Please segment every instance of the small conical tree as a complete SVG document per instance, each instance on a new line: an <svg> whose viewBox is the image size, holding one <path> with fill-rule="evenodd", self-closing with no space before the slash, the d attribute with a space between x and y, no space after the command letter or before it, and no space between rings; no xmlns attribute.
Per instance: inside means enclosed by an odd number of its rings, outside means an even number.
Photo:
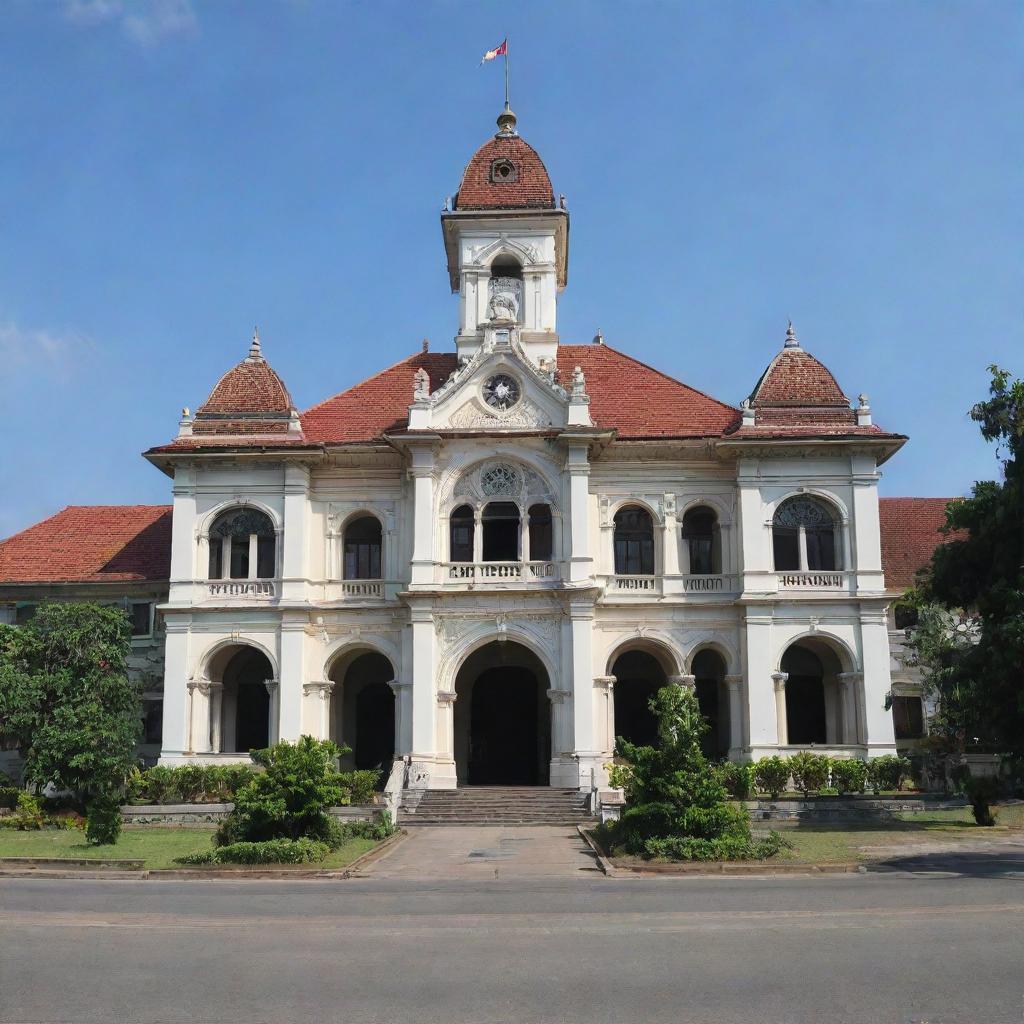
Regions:
<svg viewBox="0 0 1024 1024"><path fill-rule="evenodd" d="M629 854L644 856L665 856L675 859L711 860L762 857L778 851L778 840L753 844L748 817L743 807L732 805L718 775L701 750L700 739L707 727L693 690L668 685L657 692L648 705L658 721L658 747L635 745L619 737L615 752L630 763L625 775L626 807L615 831L617 840Z"/></svg>

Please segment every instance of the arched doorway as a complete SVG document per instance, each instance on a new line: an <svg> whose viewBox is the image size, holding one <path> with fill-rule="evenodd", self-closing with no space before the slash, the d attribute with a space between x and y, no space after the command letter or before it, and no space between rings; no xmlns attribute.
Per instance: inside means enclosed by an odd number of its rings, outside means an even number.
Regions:
<svg viewBox="0 0 1024 1024"><path fill-rule="evenodd" d="M342 768L390 770L395 750L395 695L389 684L396 676L390 660L378 651L355 651L337 660L331 667L329 675L335 685L332 696L331 733L334 740L352 751L341 760Z"/></svg>
<svg viewBox="0 0 1024 1024"><path fill-rule="evenodd" d="M650 700L658 690L667 684L667 675L663 666L653 654L643 650L630 650L619 655L614 662L611 674L615 677L614 692L614 736L623 738L634 744L654 746L657 742L657 722L649 707Z"/></svg>
<svg viewBox="0 0 1024 1024"><path fill-rule="evenodd" d="M212 693L210 713L211 725L210 749L214 752L242 753L265 748L277 740L273 724L277 695L273 669L267 656L257 648L241 645L231 645L218 652L211 660L208 669L211 681L222 685Z"/></svg>
<svg viewBox="0 0 1024 1024"><path fill-rule="evenodd" d="M794 746L851 742L856 734L855 709L852 705L844 710L839 680L844 668L838 654L827 642L816 638L804 638L788 648L781 659L780 670L787 675L785 683L786 727L786 743Z"/></svg>
<svg viewBox="0 0 1024 1024"><path fill-rule="evenodd" d="M525 646L511 641L490 643L469 655L456 675L454 718L455 756L459 784L480 785L547 785L549 777L551 722L550 702L547 697L548 675L541 660Z"/></svg>
<svg viewBox="0 0 1024 1024"><path fill-rule="evenodd" d="M701 739L701 745L705 756L712 760L721 760L727 756L729 748L728 696L725 690L725 663L720 654L713 649L704 649L694 654L691 670L695 680L696 694L702 715L707 721L708 727Z"/></svg>

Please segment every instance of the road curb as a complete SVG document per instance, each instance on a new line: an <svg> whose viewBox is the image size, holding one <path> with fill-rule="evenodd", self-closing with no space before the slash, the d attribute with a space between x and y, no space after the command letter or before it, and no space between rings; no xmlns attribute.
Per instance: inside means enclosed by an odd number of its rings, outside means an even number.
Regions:
<svg viewBox="0 0 1024 1024"><path fill-rule="evenodd" d="M409 834L405 829L399 829L391 836L378 845L357 858L343 870L343 878L355 877L355 872L390 852L407 838Z"/></svg>
<svg viewBox="0 0 1024 1024"><path fill-rule="evenodd" d="M587 845L594 854L600 868L603 873L609 877L614 877L618 874L618 870L604 854L597 843L590 834L590 832L581 825L577 825L577 830Z"/></svg>

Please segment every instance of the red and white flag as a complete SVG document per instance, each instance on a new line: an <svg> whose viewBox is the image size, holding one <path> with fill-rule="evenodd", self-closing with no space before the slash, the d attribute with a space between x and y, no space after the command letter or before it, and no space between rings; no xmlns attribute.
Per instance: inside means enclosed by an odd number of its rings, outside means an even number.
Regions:
<svg viewBox="0 0 1024 1024"><path fill-rule="evenodd" d="M501 44L494 49L486 51L480 62L481 65L496 58L507 54L507 37Z"/></svg>

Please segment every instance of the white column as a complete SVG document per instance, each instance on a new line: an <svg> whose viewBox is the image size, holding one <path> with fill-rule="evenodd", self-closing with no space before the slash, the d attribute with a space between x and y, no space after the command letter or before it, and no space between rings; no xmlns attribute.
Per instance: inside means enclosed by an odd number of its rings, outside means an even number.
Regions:
<svg viewBox="0 0 1024 1024"><path fill-rule="evenodd" d="M770 667L774 662L772 647L772 620L770 615L756 615L748 613L745 631L745 667L747 706L747 720L749 724L749 743L752 749L777 746L778 742L777 719L773 692L769 684Z"/></svg>
<svg viewBox="0 0 1024 1024"><path fill-rule="evenodd" d="M678 524L676 517L675 495L664 494L664 520L662 528L662 576L678 576L680 572L680 540Z"/></svg>
<svg viewBox="0 0 1024 1024"><path fill-rule="evenodd" d="M210 682L210 746L211 752L217 754L221 753L222 740L221 733L222 725L223 691L223 682Z"/></svg>
<svg viewBox="0 0 1024 1024"><path fill-rule="evenodd" d="M189 680L188 686L191 704L191 734L188 753L204 754L210 752L210 703L211 681L207 679Z"/></svg>
<svg viewBox="0 0 1024 1024"><path fill-rule="evenodd" d="M577 584L589 581L593 575L593 562L589 538L589 477L590 469L587 444L570 444L567 455L566 468L569 474L571 546L569 576L570 581ZM592 677L588 670L587 675L588 680Z"/></svg>
<svg viewBox="0 0 1024 1024"><path fill-rule="evenodd" d="M312 736L320 740L330 739L330 714L332 693L335 685L332 681L311 681L303 684L303 697L305 708L303 734Z"/></svg>
<svg viewBox="0 0 1024 1024"><path fill-rule="evenodd" d="M454 705L458 695L453 691L437 691L437 754L439 760L455 761L454 738Z"/></svg>
<svg viewBox="0 0 1024 1024"><path fill-rule="evenodd" d="M410 473L414 486L413 531L413 549L411 563L411 587L433 585L435 573L434 537L435 531L434 488L434 453L432 443L412 447Z"/></svg>
<svg viewBox="0 0 1024 1024"><path fill-rule="evenodd" d="M614 686L617 679L614 675L594 677L594 684L597 695L596 717L600 726L596 731L596 739L605 757L613 757L615 742L614 704Z"/></svg>
<svg viewBox="0 0 1024 1024"><path fill-rule="evenodd" d="M482 508L474 508L474 515L473 546L473 560L476 565L483 561L483 529Z"/></svg>
<svg viewBox="0 0 1024 1024"><path fill-rule="evenodd" d="M192 583L193 579L205 579L209 564L197 564L196 528L197 524L196 485L196 472L191 466L177 466L174 473L170 579L169 601L191 603ZM180 682L182 693L181 707L184 711L185 675L184 670ZM165 731L164 748L169 752L171 748ZM185 747L184 737L179 733L179 745ZM167 726L166 717L167 707L165 703L165 730ZM184 726L184 715L182 715L182 729Z"/></svg>
<svg viewBox="0 0 1024 1024"><path fill-rule="evenodd" d="M779 746L788 746L788 731L786 697L785 685L788 678L788 673L775 671L772 675L774 686L775 697L776 727Z"/></svg>
<svg viewBox="0 0 1024 1024"><path fill-rule="evenodd" d="M594 606L590 601L582 602L571 602L569 609L572 643L573 746L574 753L579 763L580 784L589 785L590 768L600 769L603 759L603 750L599 749L595 736L592 638L594 621Z"/></svg>
<svg viewBox="0 0 1024 1024"><path fill-rule="evenodd" d="M842 733L840 737L840 742L847 745L857 744L859 740L859 724L857 720L856 695L856 685L862 677L861 673L851 672L845 672L838 675L840 694L840 704L842 711Z"/></svg>
<svg viewBox="0 0 1024 1024"><path fill-rule="evenodd" d="M520 535L519 558L522 563L528 562L532 556L529 543L529 508L527 507L521 511L520 526ZM527 580L528 576L524 566L523 574L523 578Z"/></svg>
<svg viewBox="0 0 1024 1024"><path fill-rule="evenodd" d="M302 710L303 704L303 685L308 681L306 677L306 653L308 614L304 612L285 612L281 625L278 716L279 732L277 738L295 742L303 732Z"/></svg>
<svg viewBox="0 0 1024 1024"><path fill-rule="evenodd" d="M895 752L895 739L892 711L885 708L885 696L891 691L890 652L886 620L884 610L861 612L861 645L863 664L863 682L855 687L861 743L867 743L871 757Z"/></svg>
<svg viewBox="0 0 1024 1024"><path fill-rule="evenodd" d="M258 557L258 535L254 533L249 535L248 572L248 579L253 580L257 579Z"/></svg>
<svg viewBox="0 0 1024 1024"><path fill-rule="evenodd" d="M570 690L552 688L545 691L550 704L551 734L551 757L553 761L565 754L571 754L572 748L568 740L569 728L565 718L564 709L573 696Z"/></svg>
<svg viewBox="0 0 1024 1024"><path fill-rule="evenodd" d="M187 672L190 638L190 617L180 617L168 612L165 618L166 634L164 655L163 704L163 720L161 757L176 757L189 749L191 736L189 719L191 699L188 687Z"/></svg>
<svg viewBox="0 0 1024 1024"><path fill-rule="evenodd" d="M432 604L428 598L410 600L412 663L412 754L414 763L409 784L414 788L452 788L456 785L454 763L439 755L439 739L436 733L436 695L435 632Z"/></svg>
<svg viewBox="0 0 1024 1024"><path fill-rule="evenodd" d="M281 596L286 599L304 601L307 597L307 580L310 574L308 565L309 471L305 466L286 464L285 469L284 502L284 531L277 541L283 549L280 556L281 574ZM250 576L255 576L254 548L250 548ZM297 691L294 698L298 701L299 695Z"/></svg>
<svg viewBox="0 0 1024 1024"><path fill-rule="evenodd" d="M279 680L271 679L263 681L269 697L268 724L268 741L271 746L282 738L280 734L280 691Z"/></svg>
<svg viewBox="0 0 1024 1024"><path fill-rule="evenodd" d="M412 752L412 683L404 681L392 680L388 683L395 695L395 757Z"/></svg>
<svg viewBox="0 0 1024 1024"><path fill-rule="evenodd" d="M743 748L742 694L743 675L725 675L724 680L727 687L729 702L729 717L730 755L733 756Z"/></svg>
<svg viewBox="0 0 1024 1024"><path fill-rule="evenodd" d="M798 526L798 542L799 564L800 571L804 572L808 572L808 555L806 533L805 527L802 524Z"/></svg>

